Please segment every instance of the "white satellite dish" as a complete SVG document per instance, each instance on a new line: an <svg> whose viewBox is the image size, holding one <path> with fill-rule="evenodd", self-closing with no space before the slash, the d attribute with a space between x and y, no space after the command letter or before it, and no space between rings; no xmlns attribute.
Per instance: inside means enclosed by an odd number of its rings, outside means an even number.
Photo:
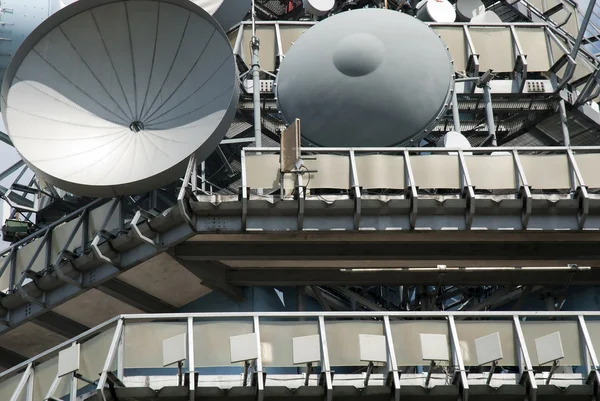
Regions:
<svg viewBox="0 0 600 401"><path fill-rule="evenodd" d="M335 0L303 0L303 5L305 10L310 14L316 16L323 16L330 12L334 8L335 4Z"/></svg>
<svg viewBox="0 0 600 401"><path fill-rule="evenodd" d="M470 21L473 17L482 13L485 11L485 7L481 0L457 0L456 5L456 12L458 21L466 22Z"/></svg>
<svg viewBox="0 0 600 401"><path fill-rule="evenodd" d="M423 21L432 22L454 22L456 19L456 12L452 4L446 0L426 0L423 4L419 3L420 7L417 12L417 18Z"/></svg>
<svg viewBox="0 0 600 401"><path fill-rule="evenodd" d="M226 31L233 27L244 19L251 7L252 0L189 0L202 8L216 19L219 23ZM50 6L51 14L79 0L50 0Z"/></svg>
<svg viewBox="0 0 600 401"><path fill-rule="evenodd" d="M480 23L484 24L495 23L500 23L504 22L501 19L495 12L491 11L485 11L484 13L477 15L471 19L472 24L473 23Z"/></svg>
<svg viewBox="0 0 600 401"><path fill-rule="evenodd" d="M244 19L250 10L252 4L252 0L190 0L194 3L201 7L216 19L225 31L229 30Z"/></svg>
<svg viewBox="0 0 600 401"><path fill-rule="evenodd" d="M471 146L470 142L465 136L458 132L450 131L437 141L436 146L441 147L459 149L470 148ZM456 155L458 152L448 152L449 155ZM465 155L472 155L472 152L464 152Z"/></svg>
<svg viewBox="0 0 600 401"><path fill-rule="evenodd" d="M142 193L175 181L185 169L189 156L195 153L201 161L218 146L234 117L238 99L237 73L231 47L223 29L206 11L186 0L92 0L76 2L55 13L34 30L15 54L8 68L2 88L2 112L9 136L23 159L44 181L76 194L99 197Z"/></svg>

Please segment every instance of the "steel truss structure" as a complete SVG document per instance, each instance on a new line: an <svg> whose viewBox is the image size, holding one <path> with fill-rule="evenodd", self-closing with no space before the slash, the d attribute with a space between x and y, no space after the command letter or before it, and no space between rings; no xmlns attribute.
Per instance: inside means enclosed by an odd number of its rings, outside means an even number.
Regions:
<svg viewBox="0 0 600 401"><path fill-rule="evenodd" d="M600 6L592 1L584 16L570 0L547 10L546 5L528 1L486 2L487 8L502 9L513 24L431 24L451 49L458 80L453 104L426 141L426 148L370 149L303 149L304 170L282 176L277 146L284 124L278 115L272 90L278 67L291 43L315 22L258 21L261 50L263 148L241 148L253 141L251 90L242 95L238 116L222 145L204 164L191 159L185 176L171 186L136 197L100 200L76 198L24 176L26 169L20 161L1 174L0 178L19 172L16 185L0 189L13 208L11 217L24 216L32 221L32 233L0 254L0 334L32 321L40 322L54 313L51 309L94 288L110 286L114 294L124 287L113 280L118 275L166 251L182 264L212 271L220 289L236 300L243 299L239 286L309 285L308 294L330 305L345 297L375 311L384 305L360 298L345 286L394 285L435 287L418 308L429 311L452 285L493 285L478 307L487 308L499 299L516 299L546 286L600 285L598 241L600 237L600 182L598 178L600 119L597 104L600 65L590 33L598 29L585 16L600 14ZM241 71L240 82L243 86L251 60L246 52L249 24L243 23L228 34ZM446 149L430 147L449 130L460 130L474 146L487 146L495 137L501 148ZM260 2L259 16L299 19L299 7L286 11L278 0ZM149 311L174 311L174 307L148 297ZM478 87L479 76L491 68L496 74L486 87ZM562 24L565 12L579 18L568 23ZM488 35L497 47L486 46ZM9 138L0 133L0 141L10 143Z"/></svg>
<svg viewBox="0 0 600 401"><path fill-rule="evenodd" d="M403 396L449 398L464 400L482 397L512 397L516 399L542 400L554 397L597 397L600 381L597 349L600 336L599 313L427 313L370 312L366 313L274 313L125 315L119 316L9 370L0 375L0 393L3 399L33 401L62 398L70 395L70 399L114 401L126 399L147 400L192 400L210 396L215 399L240 396L261 400L299 397L332 400L340 397L383 398L399 401ZM292 350L294 337L316 335L320 367L317 374L293 372ZM210 369L234 365L229 358L229 337L254 334L255 356L248 362L242 378L241 366L230 374L216 376ZM497 373L495 362L491 370L479 367L475 341L495 332L504 351L498 361L502 367ZM164 356L171 352L163 342L180 334L185 337L185 363L178 382L176 370L161 370ZM563 350L562 370L545 368L537 341L549 334L557 335ZM359 335L380 335L385 364L374 370L358 351ZM423 359L419 351L419 336L432 333L441 335L442 347L448 347L438 364L443 368L434 373L437 365ZM366 374L345 373L349 369L367 370ZM569 373L563 369L576 366L579 373ZM427 373L419 373L421 365L429 365ZM76 346L78 352L66 354ZM411 373L415 365L418 372Z"/></svg>
<svg viewBox="0 0 600 401"><path fill-rule="evenodd" d="M443 274L461 276L465 267L498 266L558 266L542 279L560 283L575 272L575 282L589 283L598 282L597 262L600 256L596 245L600 228L596 191L599 185L593 162L585 161L585 157L598 158L597 149L555 148L510 149L507 155L464 155L469 152L484 153L498 149L477 148L462 150L437 148L433 154L422 155L424 148L378 150L392 155L356 156L361 150L325 149L320 153L338 152L333 160L338 164L335 176L349 191L326 192L332 182L318 178L328 170L318 168L310 182L303 183L303 174L297 174L292 186L295 196L259 195L254 193L256 179L264 182L265 172L272 168L275 178L280 168L276 149L247 149L248 153L262 153L254 160L262 167L258 176L247 172L249 156L244 155L242 196L204 195L197 186L196 160L191 159L175 205L159 214L128 208L126 199L98 200L20 241L4 252L0 279L5 290L0 302L5 331L41 315L56 305L104 282L168 249L180 260L192 262L206 260L322 259L337 260L345 266L352 260L371 258L403 266L417 284L439 275L420 269L438 265L457 266L459 270L444 269ZM396 193L366 195L367 181L361 184L357 159L387 156L398 170L391 173L378 161L378 176L400 183ZM479 157L487 163L499 163L513 173L501 172L500 177L515 177L512 189L495 195L490 187L480 194L469 173ZM541 280L535 269L495 270L507 281L519 277L527 282ZM437 193L425 189L430 179L439 180L450 179L456 186ZM300 280L301 268L292 273L302 284L321 284L327 279L316 271ZM237 284L248 284L252 269L228 272L230 280ZM374 274L384 277L386 272L366 271L367 275L355 275L351 280L372 282ZM254 275L255 284L281 284L275 274L269 283L264 274ZM471 275L472 283L490 278L489 271L474 270L481 276ZM448 250L431 254L430 248L434 243ZM533 182L539 182L543 189L553 193L537 193ZM338 275L349 277L344 270L333 266ZM533 152L554 152L554 155L524 154ZM284 181L278 192L290 189ZM420 175L419 171L434 171L433 175ZM396 273L394 281L407 280ZM344 165L350 176L340 174ZM373 167L368 163L362 163L365 170ZM417 159L422 170L414 168Z"/></svg>

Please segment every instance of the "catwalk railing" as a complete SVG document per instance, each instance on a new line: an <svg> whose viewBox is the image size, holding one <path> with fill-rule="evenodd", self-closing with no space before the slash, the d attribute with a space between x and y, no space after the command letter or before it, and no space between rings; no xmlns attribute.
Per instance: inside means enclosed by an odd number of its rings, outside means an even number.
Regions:
<svg viewBox="0 0 600 401"><path fill-rule="evenodd" d="M510 85L494 85L494 93L552 93L559 89L563 89L567 83L572 84L577 88L589 82L590 89L585 92L593 98L598 95L596 82L597 74L600 64L597 58L573 39L567 32L551 23L538 22L536 23L501 23L487 24L465 23L428 23L448 47L453 60L454 70L458 73L476 76L490 69L499 74L512 74L515 78ZM261 21L257 26L257 33L261 42L260 60L262 71L274 77L287 52L293 44L314 22ZM251 64L250 55L246 45L251 35L251 26L244 22L239 28L229 33L230 42L239 60L249 68ZM464 88L458 87L459 93L470 93L476 90L476 85L468 85ZM559 80L552 79L555 75Z"/></svg>
<svg viewBox="0 0 600 401"><path fill-rule="evenodd" d="M456 390L445 394L465 401L471 389L474 395L485 395L479 389L484 386L505 388L499 394L531 399L551 395L554 387L563 398L577 394L592 397L600 384L598 354L600 346L600 312L458 313L437 312L299 313L232 313L141 315L122 315L0 374L0 400L39 401L77 395L84 399L113 400L134 398L138 400L161 398L193 400L195 396L210 395L217 397L236 394L234 389L241 389L243 395L259 399L303 395L318 399L331 399L337 395L391 395L397 401L406 390L410 395L435 396L429 389L443 387ZM477 343L492 336L500 351L488 361ZM308 376L298 371L310 358L315 366L315 374ZM434 365L425 354L431 344L439 347ZM172 360L180 370L163 368ZM548 370L548 358L557 358L552 365ZM573 393L556 388L577 389ZM240 344L246 345L245 350L235 349ZM299 354L299 350L314 355ZM417 373L409 373L413 366Z"/></svg>
<svg viewBox="0 0 600 401"><path fill-rule="evenodd" d="M600 185L597 169L600 164L600 147L573 148L558 147L514 148L497 148L447 149L439 148L302 148L302 158L290 166L281 165L279 148L246 149L242 151L242 222L247 222L249 201L265 200L265 195L253 195L251 189L259 190L261 194L278 192L280 200L294 200L298 202L299 230L303 225L306 199L332 203L336 200L349 199L354 203L354 229L369 228L360 222L369 203L378 200L388 203L392 200L403 200L409 210L410 229L417 229L420 205L425 206L434 199L440 202L455 200L453 207L463 208L465 220L462 229L474 229L479 225L474 221L477 213L486 213L485 209L477 210L478 203L482 206L492 200L514 200L513 206L521 211L521 229L528 229L537 199L564 199L564 206L577 211L574 216L578 229L585 229L591 202L595 203Z"/></svg>
<svg viewBox="0 0 600 401"><path fill-rule="evenodd" d="M600 179L597 173L600 162L600 148L476 148L466 149L422 148L347 149L305 148L297 171L281 174L279 149L245 149L242 154L242 187L239 195L204 194L197 186L199 179L196 161L191 160L182 182L177 205L158 213L150 214L141 209L125 209L126 199L98 200L33 234L0 253L0 331L9 330L153 257L169 248L182 243L197 234L276 232L341 232L369 231L384 233L423 230L433 231L456 230L460 232L483 230L491 232L540 234L539 241L546 241L545 233L592 235L600 229ZM585 263L594 263L596 253L586 253Z"/></svg>

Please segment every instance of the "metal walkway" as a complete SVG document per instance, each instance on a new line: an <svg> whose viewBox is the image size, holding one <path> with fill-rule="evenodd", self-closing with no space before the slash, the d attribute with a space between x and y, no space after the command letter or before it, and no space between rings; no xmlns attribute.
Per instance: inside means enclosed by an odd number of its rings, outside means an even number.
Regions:
<svg viewBox="0 0 600 401"><path fill-rule="evenodd" d="M199 189L192 159L179 194L178 205L156 215L139 210L130 216L125 213L125 199L99 200L19 242L2 253L0 282L5 289L0 299L0 333L37 318L57 306L168 250L179 262L210 270L226 283L268 285L284 281L305 284L329 282L373 281L375 272L359 268L402 270L378 273L378 278L419 283L436 281L440 275L473 283L484 280L564 283L567 278L577 284L600 283L599 265L600 215L599 181L600 148L552 148L523 149L497 148L450 149L436 148L378 149L306 149L309 174L291 174L280 182L278 149L246 149L242 164L243 186L240 196L205 195ZM536 270L511 266L545 268L542 277ZM491 271L475 269L485 267L502 267ZM264 268L277 268L277 275Z"/></svg>
<svg viewBox="0 0 600 401"><path fill-rule="evenodd" d="M369 313L276 313L125 315L115 318L13 368L0 375L0 399L14 401L38 401L59 399L117 401L228 399L246 400L289 399L332 400L336 399L395 400L403 399L442 400L494 399L501 400L597 400L600 381L597 350L600 346L600 313L451 313L373 312ZM163 368L179 362L182 370Z"/></svg>

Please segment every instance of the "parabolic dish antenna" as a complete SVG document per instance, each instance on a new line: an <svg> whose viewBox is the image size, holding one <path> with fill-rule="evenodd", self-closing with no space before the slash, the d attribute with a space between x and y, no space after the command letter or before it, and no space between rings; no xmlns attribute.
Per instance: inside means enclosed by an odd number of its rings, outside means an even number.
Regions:
<svg viewBox="0 0 600 401"><path fill-rule="evenodd" d="M317 146L353 146L380 147L416 143L430 131L447 108L454 81L450 54L437 34L421 21L398 12L380 9L361 9L338 14L317 24L304 33L290 49L281 65L276 88L278 107L287 122L300 118L303 137Z"/></svg>
<svg viewBox="0 0 600 401"><path fill-rule="evenodd" d="M215 18L224 29L228 30L244 19L251 7L252 0L189 0L202 8ZM51 9L53 13L79 0L50 0Z"/></svg>
<svg viewBox="0 0 600 401"><path fill-rule="evenodd" d="M306 12L312 15L317 16L322 16L328 13L334 8L335 4L335 0L303 0L303 6Z"/></svg>
<svg viewBox="0 0 600 401"><path fill-rule="evenodd" d="M453 148L457 149L470 148L471 146L470 142L465 136L458 132L450 131L437 141L436 146L439 147ZM472 152L464 152L465 155L472 155ZM450 155L454 155L458 153L455 152L449 152Z"/></svg>
<svg viewBox="0 0 600 401"><path fill-rule="evenodd" d="M27 164L45 181L75 194L100 197L142 193L175 181L185 169L188 157L195 153L201 161L218 146L234 117L238 99L237 74L231 47L223 30L209 14L188 0L87 0L73 3L51 16L33 31L16 53L8 68L2 88L2 112L11 140Z"/></svg>
<svg viewBox="0 0 600 401"><path fill-rule="evenodd" d="M456 5L456 9L458 21L468 22L475 16L485 11L485 7L481 0L457 0Z"/></svg>
<svg viewBox="0 0 600 401"><path fill-rule="evenodd" d="M252 0L190 0L201 7L215 18L226 31L233 27L244 19L251 7Z"/></svg>
<svg viewBox="0 0 600 401"><path fill-rule="evenodd" d="M426 0L417 11L417 18L423 21L432 22L454 22L456 19L456 12L452 4L446 0Z"/></svg>
<svg viewBox="0 0 600 401"><path fill-rule="evenodd" d="M475 23L489 24L490 23L501 23L503 22L499 16L494 12L492 11L484 11L486 12L480 14L473 17L470 22Z"/></svg>

